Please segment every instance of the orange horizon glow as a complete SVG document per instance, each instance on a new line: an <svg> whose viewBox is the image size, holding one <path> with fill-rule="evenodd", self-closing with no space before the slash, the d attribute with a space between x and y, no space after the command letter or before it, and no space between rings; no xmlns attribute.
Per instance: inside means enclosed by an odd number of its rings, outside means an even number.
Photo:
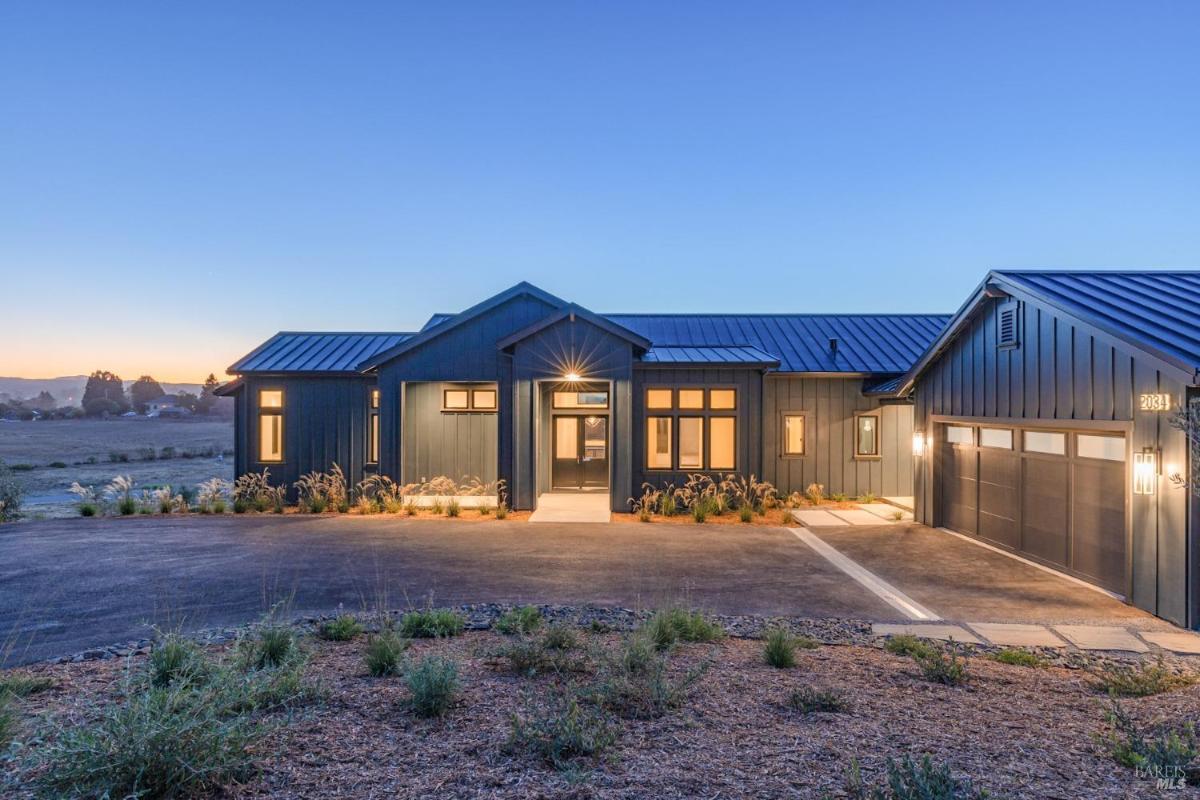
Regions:
<svg viewBox="0 0 1200 800"><path fill-rule="evenodd" d="M116 348L102 336L90 343L73 342L69 345L52 342L39 342L37 349L26 344L0 355L0 377L22 378L40 380L90 374L97 370L106 370L120 376L124 380L131 381L148 374L160 382L202 384L210 373L222 381L231 379L225 372L227 367L256 346L259 342L178 342L166 337L157 337L150 331L146 341Z"/></svg>

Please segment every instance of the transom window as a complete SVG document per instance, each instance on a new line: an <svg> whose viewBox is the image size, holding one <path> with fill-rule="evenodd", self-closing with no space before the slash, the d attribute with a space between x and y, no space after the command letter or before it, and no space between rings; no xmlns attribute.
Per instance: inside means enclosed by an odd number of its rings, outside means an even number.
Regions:
<svg viewBox="0 0 1200 800"><path fill-rule="evenodd" d="M442 395L442 411L447 412L496 412L498 407L498 392L494 386L475 387L471 386L452 386L443 386Z"/></svg>
<svg viewBox="0 0 1200 800"><path fill-rule="evenodd" d="M601 409L608 407L608 391L554 391L552 398L553 408L560 409L591 408Z"/></svg>

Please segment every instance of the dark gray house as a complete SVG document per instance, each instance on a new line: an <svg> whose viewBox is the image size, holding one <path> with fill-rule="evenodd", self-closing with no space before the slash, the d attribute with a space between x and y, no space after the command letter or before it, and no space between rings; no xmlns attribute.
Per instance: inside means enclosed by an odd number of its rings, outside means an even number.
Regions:
<svg viewBox="0 0 1200 800"><path fill-rule="evenodd" d="M1200 621L1200 567L1195 498L1178 484L1197 474L1186 435L1170 422L1173 411L1194 404L1200 372L1200 272L1130 272L998 271L989 274L930 348L900 382L899 392L913 397L916 520L949 529L1096 584L1161 617L1194 628Z"/></svg>
<svg viewBox="0 0 1200 800"><path fill-rule="evenodd" d="M818 482L830 493L912 496L912 403L897 395L898 381L945 327L946 315L741 315L597 314L523 282L458 314L435 314L420 331L408 333L279 333L228 368L234 379L219 391L236 399L236 473L270 469L275 482L291 484L304 473L340 464L351 484L376 471L405 484L440 475L506 481L513 508L534 509L545 492L605 492L614 510L624 510L643 482L680 484L690 472L757 474L788 493Z"/></svg>

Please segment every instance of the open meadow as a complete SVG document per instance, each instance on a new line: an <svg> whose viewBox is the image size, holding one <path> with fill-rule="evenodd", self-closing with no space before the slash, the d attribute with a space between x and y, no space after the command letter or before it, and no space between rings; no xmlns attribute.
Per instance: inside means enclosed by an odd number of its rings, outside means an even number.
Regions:
<svg viewBox="0 0 1200 800"><path fill-rule="evenodd" d="M25 493L23 515L27 518L69 516L76 513L69 487L76 481L99 491L118 474L130 476L138 489L167 485L192 487L214 476L232 480L233 422L229 419L169 419L137 417L127 418L15 422L0 420L0 460L12 468Z"/></svg>

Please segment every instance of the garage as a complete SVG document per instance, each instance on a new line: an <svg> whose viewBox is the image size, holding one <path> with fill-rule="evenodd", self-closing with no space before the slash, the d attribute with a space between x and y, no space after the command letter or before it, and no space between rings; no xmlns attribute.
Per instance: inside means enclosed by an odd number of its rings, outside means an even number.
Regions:
<svg viewBox="0 0 1200 800"><path fill-rule="evenodd" d="M1063 571L1123 596L1128 592L1126 501L1126 439L1122 431L1056 430L947 423L941 425L939 470L940 525Z"/></svg>

